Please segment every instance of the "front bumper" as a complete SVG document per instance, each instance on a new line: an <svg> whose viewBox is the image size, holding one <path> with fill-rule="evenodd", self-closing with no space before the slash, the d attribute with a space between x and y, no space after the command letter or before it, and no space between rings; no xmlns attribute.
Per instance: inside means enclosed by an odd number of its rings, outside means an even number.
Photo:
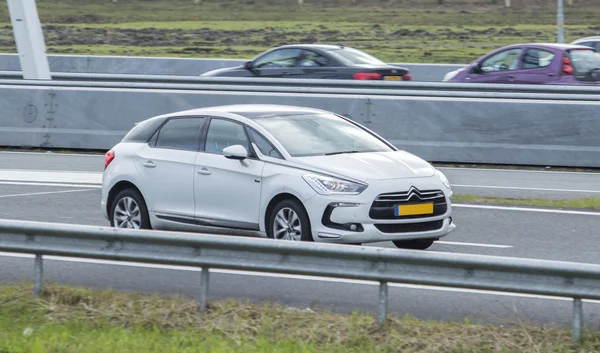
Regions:
<svg viewBox="0 0 600 353"><path fill-rule="evenodd" d="M317 242L342 243L365 243L386 241L420 239L438 239L447 235L456 228L451 216L452 209L451 204L452 192L441 183L437 177L408 180L403 179L383 181L374 181L361 195L333 195L329 196L317 195L306 201L305 205L310 217L313 239ZM421 191L427 192L432 190L439 191L440 195L435 202L434 212L430 215L394 216L391 210L393 202L384 203L389 206L375 206L374 200L381 200L381 196L390 193L408 193L413 187L417 194ZM409 196L409 204L426 202L413 195Z"/></svg>

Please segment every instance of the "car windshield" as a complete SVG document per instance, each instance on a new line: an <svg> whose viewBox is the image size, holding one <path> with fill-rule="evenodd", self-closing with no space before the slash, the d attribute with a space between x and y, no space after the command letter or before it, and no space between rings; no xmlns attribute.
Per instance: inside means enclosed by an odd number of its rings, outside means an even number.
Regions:
<svg viewBox="0 0 600 353"><path fill-rule="evenodd" d="M571 59L573 66L577 72L582 73L587 73L595 69L600 69L600 57L597 53L592 50L584 49L586 50L578 49L576 50L571 50L570 53Z"/></svg>
<svg viewBox="0 0 600 353"><path fill-rule="evenodd" d="M384 62L364 52L351 48L342 48L344 49L332 50L329 52L337 56L341 60L347 64L354 65L368 64L375 65L385 65Z"/></svg>
<svg viewBox="0 0 600 353"><path fill-rule="evenodd" d="M263 127L279 141L291 156L296 157L324 155L343 153L376 152L394 151L388 145L368 132L345 120L333 114L321 113L311 113L309 114L257 118L253 120Z"/></svg>

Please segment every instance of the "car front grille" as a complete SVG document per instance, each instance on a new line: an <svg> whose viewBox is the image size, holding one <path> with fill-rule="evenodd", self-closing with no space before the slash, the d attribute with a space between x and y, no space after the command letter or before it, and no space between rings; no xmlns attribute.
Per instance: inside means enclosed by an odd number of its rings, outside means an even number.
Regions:
<svg viewBox="0 0 600 353"><path fill-rule="evenodd" d="M444 220L436 220L438 221L422 222L415 223L395 224L375 224L375 227L380 231L384 233L401 233L420 232L424 232L437 230L442 228Z"/></svg>
<svg viewBox="0 0 600 353"><path fill-rule="evenodd" d="M372 204L369 213L369 218L378 220L389 219L410 219L430 217L441 216L447 212L448 206L443 191L439 190L427 190L421 191L412 186L408 191L391 193L380 194ZM396 205L401 205L423 204L425 203L433 203L433 214L421 215L415 215L395 216L395 210Z"/></svg>

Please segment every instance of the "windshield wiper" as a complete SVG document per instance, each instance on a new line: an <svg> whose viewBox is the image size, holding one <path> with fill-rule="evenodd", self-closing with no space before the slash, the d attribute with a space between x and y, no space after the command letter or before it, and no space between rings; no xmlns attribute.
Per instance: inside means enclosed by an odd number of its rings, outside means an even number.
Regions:
<svg viewBox="0 0 600 353"><path fill-rule="evenodd" d="M327 153L324 155L332 155L343 154L356 153L360 153L360 151L352 150L348 151L341 151L337 152Z"/></svg>

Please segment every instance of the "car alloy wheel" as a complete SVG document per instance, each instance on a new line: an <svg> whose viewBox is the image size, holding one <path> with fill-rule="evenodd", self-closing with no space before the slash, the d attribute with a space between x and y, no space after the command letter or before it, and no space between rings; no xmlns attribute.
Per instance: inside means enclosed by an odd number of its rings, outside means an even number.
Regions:
<svg viewBox="0 0 600 353"><path fill-rule="evenodd" d="M281 209L277 214L274 221L273 226L273 230L274 238L277 239L284 240L301 241L302 233L302 225L300 220L297 214L290 208L286 207Z"/></svg>
<svg viewBox="0 0 600 353"><path fill-rule="evenodd" d="M126 189L117 194L113 201L110 214L111 214L111 226L113 227L127 229L151 229L148 213L144 199L138 191L134 189Z"/></svg>
<svg viewBox="0 0 600 353"><path fill-rule="evenodd" d="M114 210L114 219L115 227L120 228L124 228L141 229L141 212L139 207L135 200L130 197L123 197L118 201Z"/></svg>
<svg viewBox="0 0 600 353"><path fill-rule="evenodd" d="M278 240L301 241L313 241L308 215L303 206L298 200L291 199L287 199L279 202L270 212L267 222L267 237Z"/></svg>

